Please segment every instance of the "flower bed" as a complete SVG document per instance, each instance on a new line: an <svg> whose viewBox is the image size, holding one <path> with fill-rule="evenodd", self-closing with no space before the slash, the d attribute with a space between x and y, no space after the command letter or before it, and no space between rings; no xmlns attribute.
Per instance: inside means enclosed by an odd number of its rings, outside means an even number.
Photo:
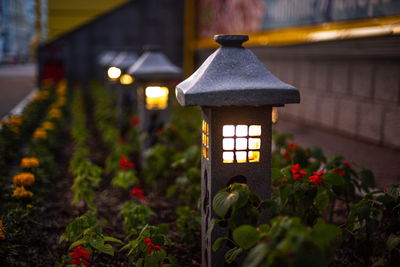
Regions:
<svg viewBox="0 0 400 267"><path fill-rule="evenodd" d="M4 180L2 195L0 231L0 263L6 266L28 264L66 266L124 266L130 264L137 266L200 266L200 236L201 218L199 209L200 183L200 119L198 109L175 108L171 123L157 133L155 145L144 152L142 143L146 136L138 131L139 120L136 115L128 114L124 120L127 130L121 136L116 118L115 97L100 86L93 84L88 91L74 88L68 110L64 105L67 93L64 85L58 85L45 119L39 121L22 159L20 169L15 172L15 176ZM374 178L371 172L339 157L326 158L320 148L303 148L290 141L291 135L275 133L272 168L273 191L271 199L261 200L244 184L235 183L220 191L213 200L213 208L218 217L212 223L228 228L228 235L219 237L212 246L215 251L226 245L230 248L225 255L226 263L242 266L362 266L395 266L399 263L400 225L399 221L400 191L396 184L383 190L374 188ZM266 224L260 224L260 211L267 209L271 220ZM42 251L53 251L44 257ZM46 235L43 240L38 233Z"/></svg>

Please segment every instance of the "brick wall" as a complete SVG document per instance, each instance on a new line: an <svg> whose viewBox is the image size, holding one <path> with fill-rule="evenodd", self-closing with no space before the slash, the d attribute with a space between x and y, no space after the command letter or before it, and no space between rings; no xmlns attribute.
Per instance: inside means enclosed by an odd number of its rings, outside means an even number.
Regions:
<svg viewBox="0 0 400 267"><path fill-rule="evenodd" d="M280 117L316 127L326 129L339 134L388 147L400 149L400 37L383 37L377 38L330 42L277 48L256 48L252 49L263 61L272 72L282 80L299 88L301 93L301 105L288 105L280 110Z"/></svg>

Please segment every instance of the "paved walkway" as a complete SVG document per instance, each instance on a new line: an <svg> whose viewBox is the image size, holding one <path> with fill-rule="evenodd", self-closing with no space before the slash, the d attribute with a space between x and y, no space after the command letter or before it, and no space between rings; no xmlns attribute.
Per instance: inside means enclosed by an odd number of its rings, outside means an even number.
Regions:
<svg viewBox="0 0 400 267"><path fill-rule="evenodd" d="M318 146L322 148L327 156L340 155L350 162L370 169L374 172L376 180L377 186L381 188L391 184L400 184L400 151L371 144L344 137L325 131L320 130L307 126L292 122L280 120L276 126L275 126L278 131L284 133L292 133L297 143L305 147L314 146Z"/></svg>
<svg viewBox="0 0 400 267"><path fill-rule="evenodd" d="M4 66L0 66L0 119L2 118L22 100L32 91L36 88L36 67L32 64L25 64L27 65Z"/></svg>

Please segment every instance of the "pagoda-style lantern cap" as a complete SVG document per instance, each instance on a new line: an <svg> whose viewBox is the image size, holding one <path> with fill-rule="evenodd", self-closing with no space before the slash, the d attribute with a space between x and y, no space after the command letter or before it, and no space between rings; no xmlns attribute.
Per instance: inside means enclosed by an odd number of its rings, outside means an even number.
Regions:
<svg viewBox="0 0 400 267"><path fill-rule="evenodd" d="M128 73L132 75L138 79L161 79L170 79L179 78L181 75L181 69L170 62L168 58L155 46L148 46L146 52L139 57L135 63L128 69Z"/></svg>
<svg viewBox="0 0 400 267"><path fill-rule="evenodd" d="M138 58L137 54L133 52L120 52L115 58L112 62L112 64L111 65L122 69L126 69L130 67L131 65L135 63Z"/></svg>
<svg viewBox="0 0 400 267"><path fill-rule="evenodd" d="M98 59L98 64L103 67L107 67L111 65L112 61L113 61L117 54L117 52L113 51L106 51L102 53L101 53Z"/></svg>
<svg viewBox="0 0 400 267"><path fill-rule="evenodd" d="M300 98L299 91L294 87L283 82L273 75L255 55L249 50L241 46L248 40L248 35L216 35L213 39L222 46L208 57L198 70L176 87L176 94L178 102L184 106L198 105L203 106L250 106L267 105L278 106L290 103L300 103Z"/></svg>

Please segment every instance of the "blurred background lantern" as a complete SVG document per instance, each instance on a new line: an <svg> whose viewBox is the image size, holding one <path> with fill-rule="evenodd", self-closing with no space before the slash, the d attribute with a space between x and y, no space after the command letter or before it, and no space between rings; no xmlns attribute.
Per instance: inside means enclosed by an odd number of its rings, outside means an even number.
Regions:
<svg viewBox="0 0 400 267"><path fill-rule="evenodd" d="M161 52L158 46L151 45L146 47L144 52L138 59L134 65L129 68L128 73L131 74L138 83L138 110L141 130L148 133L149 137L145 143L147 147L151 146L154 140L158 130L162 129L170 120L170 112L172 97L170 92L172 83L181 77L181 69L170 62L164 53Z"/></svg>

